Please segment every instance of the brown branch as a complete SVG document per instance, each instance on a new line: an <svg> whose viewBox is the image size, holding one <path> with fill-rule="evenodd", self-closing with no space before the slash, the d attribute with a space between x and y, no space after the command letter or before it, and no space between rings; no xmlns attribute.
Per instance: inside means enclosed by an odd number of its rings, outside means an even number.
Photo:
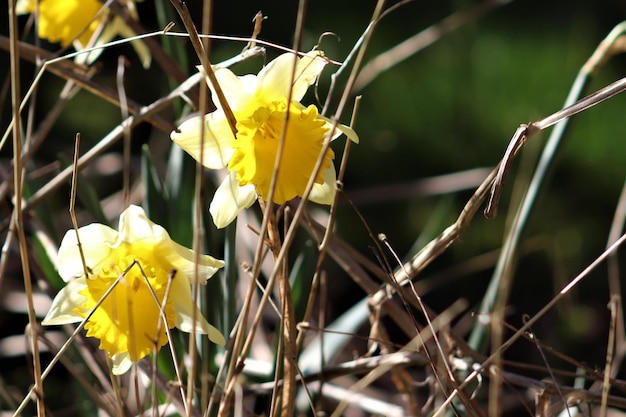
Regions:
<svg viewBox="0 0 626 417"><path fill-rule="evenodd" d="M88 67L77 64L71 60L57 60L59 61L50 62L45 65L45 70L66 80L70 80L82 88L110 103L120 108L119 96L115 90L107 86L93 81L88 74ZM41 61L47 62L56 57L49 52L24 42L18 42L18 46L20 51L20 57L35 64ZM142 118L164 132L170 132L176 128L173 124L154 114L148 114ZM128 99L127 106L130 114L138 114L144 106L130 99ZM0 35L0 48L8 51L9 43L9 39Z"/></svg>

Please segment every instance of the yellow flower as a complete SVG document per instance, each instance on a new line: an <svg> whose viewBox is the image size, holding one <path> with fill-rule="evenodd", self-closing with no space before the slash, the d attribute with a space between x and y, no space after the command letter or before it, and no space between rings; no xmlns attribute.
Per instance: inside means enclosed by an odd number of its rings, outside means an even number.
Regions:
<svg viewBox="0 0 626 417"><path fill-rule="evenodd" d="M224 263L207 255L201 255L197 266L195 253L171 240L166 230L150 221L141 207L131 206L120 215L119 232L103 224L91 224L78 229L85 265L82 262L75 231L71 230L66 233L60 245L57 262L58 271L62 278L69 282L56 296L48 313L43 321L42 325L55 325L78 322L88 317L86 324L87 336L100 339L100 349L104 350L112 361L114 374L121 374L127 371L133 363L138 361L153 351L155 344L158 349L167 343L166 328L176 327L183 331L207 334L211 341L220 345L225 343L223 335L215 328L209 324L192 301L191 286L197 268L199 283L205 283ZM109 294L104 298L105 293L110 290Z"/></svg>
<svg viewBox="0 0 626 417"><path fill-rule="evenodd" d="M77 51L85 49L89 46L97 46L105 44L117 36L130 37L137 35L124 22L120 17L114 16L109 19L109 10L98 13L104 4L97 0L39 0L38 11L38 36L51 42L58 42L66 48L71 42ZM151 60L151 54L143 41L138 40L131 42L141 60L144 67L149 67ZM18 14L35 13L37 0L17 0L16 10ZM78 55L80 63L92 63L100 54L102 50L98 49L83 55ZM133 1L124 3L129 13L137 20L137 16ZM93 43L89 43L96 33L98 37ZM105 25L100 34L99 26L103 24Z"/></svg>
<svg viewBox="0 0 626 417"><path fill-rule="evenodd" d="M323 157L322 171L316 176L314 187L309 197L312 201L322 204L330 204L334 198L336 177L333 163L334 153L330 148L325 155L320 155L326 139L333 140L343 133L355 142L359 142L356 133L346 126L338 125L332 137L328 138L334 122L320 115L314 104L306 107L300 103L307 90L316 80L326 63L322 51L313 51L300 58L290 53L280 55L261 70L258 75L235 76L228 68L215 67L215 74L236 119L237 134L235 139L223 111L216 99L217 110L205 116L192 117L183 123L178 130L171 133L172 140L207 168L216 169L228 167L229 173L217 190L210 207L214 223L220 229L233 221L241 210L252 205L258 195L267 200L269 193L275 160L283 129L285 118L289 117L273 202L280 204L303 195L318 158ZM294 60L296 58L295 81L289 98ZM201 129L204 122L204 142L201 144ZM209 82L214 98L216 89ZM203 158L200 162L201 145L203 149Z"/></svg>

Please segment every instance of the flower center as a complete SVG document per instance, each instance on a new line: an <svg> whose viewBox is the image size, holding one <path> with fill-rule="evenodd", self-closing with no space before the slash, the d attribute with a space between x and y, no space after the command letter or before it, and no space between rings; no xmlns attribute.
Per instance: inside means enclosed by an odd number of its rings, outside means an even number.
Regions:
<svg viewBox="0 0 626 417"><path fill-rule="evenodd" d="M273 173L275 160L283 128L287 104L280 102L275 102L266 106L260 107L247 119L240 120L237 124L238 134L233 146L234 152L229 163L229 170L235 171L240 185L254 184L259 195L265 199L268 197ZM328 130L323 120L318 118L317 108L313 105L301 110L295 104L290 106L287 130L285 135L283 152L273 200L277 205L303 195L323 146L325 135ZM314 180L319 184L323 184L323 170L328 169L335 154L330 148L324 156L322 168Z"/></svg>
<svg viewBox="0 0 626 417"><path fill-rule="evenodd" d="M86 298L86 302L74 310L84 318L97 306L85 325L87 336L100 339L100 349L105 350L110 357L116 354L128 352L131 360L135 362L167 343L166 326L172 328L175 324L175 311L172 303L167 301L163 309L168 323L162 321L161 308L167 287L170 272L159 267L159 260L134 256L130 253L131 245L124 244L114 250L106 260L110 261L87 279L87 288L79 292ZM136 253L149 254L150 250L138 250L135 243L131 249ZM103 298L105 294L114 285L107 297ZM124 276L116 283L121 275Z"/></svg>

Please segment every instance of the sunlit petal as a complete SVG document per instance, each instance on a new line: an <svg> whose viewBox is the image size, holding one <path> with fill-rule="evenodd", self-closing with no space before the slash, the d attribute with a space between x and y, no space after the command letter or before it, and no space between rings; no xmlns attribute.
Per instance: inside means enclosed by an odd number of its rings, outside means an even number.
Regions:
<svg viewBox="0 0 626 417"><path fill-rule="evenodd" d="M112 41L117 37L132 38L138 35L126 24L122 18L116 16L108 22L98 37L96 41L91 47L100 47ZM134 40L130 42L138 56L144 68L149 68L151 63L151 53L148 47L143 40ZM76 63L90 65L100 56L105 48L98 48L87 53L79 54L75 59ZM92 40L81 36L73 41L73 45L76 50L80 51L88 47L88 42L92 42Z"/></svg>
<svg viewBox="0 0 626 417"><path fill-rule="evenodd" d="M315 183L308 199L316 203L329 205L333 202L336 192L336 172L334 167L331 163L330 167L323 172L324 178L324 182L321 184Z"/></svg>
<svg viewBox="0 0 626 417"><path fill-rule="evenodd" d="M177 242L171 241L166 245L162 245L155 249L155 255L159 257L185 276L189 280L188 285L193 282L196 272L196 268L199 277L199 281L202 285L221 268L224 266L224 262L207 255L199 255L198 257L194 251L176 243ZM196 267L196 259L198 263Z"/></svg>
<svg viewBox="0 0 626 417"><path fill-rule="evenodd" d="M258 83L257 96L261 105L270 103L276 101L286 101L289 90L289 85L293 68L297 58L294 54L287 53L279 56L262 68L258 75Z"/></svg>
<svg viewBox="0 0 626 417"><path fill-rule="evenodd" d="M232 131L224 114L220 109L204 117L196 116L187 120L175 131L171 132L171 139L195 159L201 162L204 167L211 169L220 169L226 166L233 152L232 145L234 141L234 137ZM201 130L203 121L205 122L204 127L204 141L201 140ZM200 161L201 153L202 151L202 161Z"/></svg>
<svg viewBox="0 0 626 417"><path fill-rule="evenodd" d="M294 84L291 96L291 100L300 101L308 89L315 81L321 72L327 62L322 58L323 54L319 51L313 51L301 58L297 58L296 55L289 53L283 54L274 59L259 72L258 91L257 95L267 102L285 100L288 94L295 62Z"/></svg>
<svg viewBox="0 0 626 417"><path fill-rule="evenodd" d="M327 63L321 51L311 51L299 59L296 70L292 96L292 100L300 101L304 96L309 87L314 84Z"/></svg>
<svg viewBox="0 0 626 417"><path fill-rule="evenodd" d="M138 35L126 24L122 18L116 16L112 19L107 24L99 35L95 43L89 47L100 47L112 41L117 37L132 38ZM151 63L151 53L148 47L143 40L134 40L130 42L138 56L144 68L149 68ZM96 61L105 48L96 48L87 53L80 53L75 59L76 63L89 65ZM78 52L90 46L86 42L92 42L91 39L81 37L73 40L73 46Z"/></svg>
<svg viewBox="0 0 626 417"><path fill-rule="evenodd" d="M18 0L16 3L15 7L16 13L17 15L21 15L31 13L34 11L35 7L35 0Z"/></svg>
<svg viewBox="0 0 626 417"><path fill-rule="evenodd" d="M138 35L126 24L122 18L116 16L107 26L98 40L97 44L101 45L112 40L117 36L124 38L131 38ZM142 40L131 40L131 45L137 54L144 68L149 68L151 63L151 53L146 43Z"/></svg>
<svg viewBox="0 0 626 417"><path fill-rule="evenodd" d="M341 134L345 134L351 141L357 144L359 143L359 138L357 134L353 129L348 126L338 123L332 136L331 141L337 139ZM326 116L320 115L319 117L325 121L329 130L333 127L334 121Z"/></svg>
<svg viewBox="0 0 626 417"><path fill-rule="evenodd" d="M109 255L118 238L118 232L108 226L100 224L91 224L78 229L83 256L87 267L94 267ZM85 269L82 261L75 230L68 230L61 243L58 254L57 262L57 266L59 274L65 281L75 278L83 276Z"/></svg>
<svg viewBox="0 0 626 417"><path fill-rule="evenodd" d="M117 29L111 24L107 24L94 44L90 46L95 47L101 46L109 42L117 36ZM75 59L76 63L90 65L100 56L104 49L102 48L98 48L88 52L79 54ZM73 41L73 45L76 50L80 51L87 48L88 43L92 39L80 37ZM113 21L119 21L119 18L114 18Z"/></svg>
<svg viewBox="0 0 626 417"><path fill-rule="evenodd" d="M147 244L158 244L164 241L170 241L169 233L162 227L152 222L140 206L130 205L120 216L118 229L119 231L119 242L141 242Z"/></svg>
<svg viewBox="0 0 626 417"><path fill-rule="evenodd" d="M190 333L195 332L199 334L207 334L211 341L221 346L225 344L224 336L214 327L208 323L197 308L193 303L191 292L189 285L181 279L177 281L175 277L172 283L170 293L170 298L175 307L176 315L176 327L185 332ZM193 317L195 313L196 318L195 323Z"/></svg>
<svg viewBox="0 0 626 417"><path fill-rule="evenodd" d="M236 76L230 69L215 66L213 68L216 79L227 101L229 106L233 112L238 112L243 110L252 98L257 84L255 75L249 75L242 77ZM205 73L205 78L211 90L212 94L213 100L219 110L223 107L218 99L215 87ZM204 74L203 68L200 65L199 70Z"/></svg>
<svg viewBox="0 0 626 417"><path fill-rule="evenodd" d="M85 297L78 293L87 287L85 278L80 278L70 281L63 289L61 289L53 301L51 307L42 322L43 325L59 325L83 321L83 317L75 311L76 306L84 304Z"/></svg>
<svg viewBox="0 0 626 417"><path fill-rule="evenodd" d="M131 367L133 363L128 353L120 353L114 355L111 357L112 371L113 375L121 375L127 372Z"/></svg>
<svg viewBox="0 0 626 417"><path fill-rule="evenodd" d="M252 205L256 199L256 191L253 185L240 186L233 172L230 172L216 191L209 209L216 227L221 228L225 227L229 224L236 218L240 211Z"/></svg>

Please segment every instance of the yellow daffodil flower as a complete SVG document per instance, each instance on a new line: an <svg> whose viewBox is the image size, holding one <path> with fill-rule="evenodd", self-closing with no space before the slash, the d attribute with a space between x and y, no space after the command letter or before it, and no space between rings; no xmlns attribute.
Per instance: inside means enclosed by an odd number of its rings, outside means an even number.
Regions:
<svg viewBox="0 0 626 417"><path fill-rule="evenodd" d="M233 221L241 210L252 205L258 196L268 200L276 155L283 131L285 130L284 146L273 201L280 204L303 195L318 159L323 158L322 171L316 176L314 187L308 199L321 204L330 204L334 198L336 175L333 163L334 153L329 149L325 155L321 155L325 141L336 139L342 132L355 142L359 142L356 133L347 126L339 125L332 131L333 121L320 115L314 104L306 107L300 103L308 88L315 82L326 63L322 51L312 51L300 58L291 53L281 55L272 61L256 75L237 76L227 68L215 67L214 71L218 82L237 121L235 139L219 101L215 100L218 109L213 113L188 119L171 136L172 140L208 169L218 169L228 167L229 173L218 188L209 207L216 227L221 228ZM296 62L294 81L289 97L294 58ZM201 144L201 130L204 122L204 140ZM215 88L207 80L215 98ZM202 146L203 152L201 162L199 157ZM287 129L282 129L287 118Z"/></svg>
<svg viewBox="0 0 626 417"><path fill-rule="evenodd" d="M38 9L38 36L51 42L58 42L66 48L71 42L77 51L85 49L89 46L97 46L105 44L117 36L126 37L131 37L136 35L119 16L110 16L107 9L101 11L103 3L97 0L39 0ZM131 41L144 67L149 67L151 60L150 51L142 40ZM16 11L19 14L35 13L37 0L17 0ZM77 57L79 62L91 64L103 50L98 49ZM133 1L124 3L130 15L137 19L137 14ZM94 35L97 39L91 40ZM100 30L101 25L105 26Z"/></svg>
<svg viewBox="0 0 626 417"><path fill-rule="evenodd" d="M59 249L57 264L59 275L69 283L55 296L50 310L43 321L42 325L55 325L79 322L87 318L85 326L88 336L100 339L100 349L105 350L112 362L114 374L124 374L131 365L167 343L166 327L171 328L175 326L183 331L204 334L214 343L224 345L225 339L219 331L209 324L192 301L191 288L197 270L199 283L204 283L225 263L207 255L200 255L198 265L193 251L172 241L164 228L151 222L141 207L131 206L120 215L119 231L101 224L91 224L78 229L84 262L80 252L75 229L66 232Z"/></svg>

